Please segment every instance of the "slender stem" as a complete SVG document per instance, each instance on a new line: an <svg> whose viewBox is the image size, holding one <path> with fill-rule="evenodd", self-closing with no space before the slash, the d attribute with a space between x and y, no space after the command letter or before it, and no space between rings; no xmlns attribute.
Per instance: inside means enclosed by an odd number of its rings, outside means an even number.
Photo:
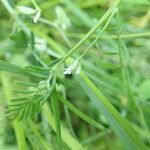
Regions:
<svg viewBox="0 0 150 150"><path fill-rule="evenodd" d="M66 105L64 105L64 109L67 123L69 128L70 133L75 137L76 137L76 135L73 128L71 120L69 111ZM66 97L66 90L64 86L63 91L63 96L66 100L67 95Z"/></svg>
<svg viewBox="0 0 150 150"><path fill-rule="evenodd" d="M47 66L39 57L33 50L32 53L38 63L39 62L43 67L47 67Z"/></svg>
<svg viewBox="0 0 150 150"><path fill-rule="evenodd" d="M99 34L89 47L83 52L79 59L83 59L82 58L92 47L96 42L102 35L108 26L110 22L110 21L114 15L116 11L115 12L115 8L114 10L108 19L106 23L103 28Z"/></svg>
<svg viewBox="0 0 150 150"><path fill-rule="evenodd" d="M31 1L36 9L39 11L42 11L38 5L35 0L31 0Z"/></svg>
<svg viewBox="0 0 150 150"><path fill-rule="evenodd" d="M143 37L150 36L150 32L145 32L141 33L137 33L129 34L131 33L127 34L120 34L121 39L134 38L138 38ZM102 37L100 38L105 39L118 39L118 36L116 35L102 35ZM85 35L81 34L71 33L67 35L70 37L73 38L81 38ZM95 38L98 36L94 34L95 35L91 36L91 38Z"/></svg>

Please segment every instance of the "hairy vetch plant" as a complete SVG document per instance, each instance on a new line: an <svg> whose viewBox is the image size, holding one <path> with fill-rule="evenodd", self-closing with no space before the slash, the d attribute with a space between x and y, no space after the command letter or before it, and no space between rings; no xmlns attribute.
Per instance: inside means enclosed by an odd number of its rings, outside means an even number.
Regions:
<svg viewBox="0 0 150 150"><path fill-rule="evenodd" d="M0 55L1 84L3 92L1 98L8 100L2 105L7 107L2 111L6 113L2 115L4 124L3 128L4 134L7 132L6 127L14 129L18 145L20 150L31 149L60 149L71 149L75 150L84 149L116 149L147 150L150 143L149 122L145 119L149 117L148 108L144 111L143 108L148 101L141 102L142 99L138 85L141 84L142 79L136 70L136 66L132 61L127 45L134 45L132 47L144 44L133 39L137 37L142 38L150 35L146 26L141 30L135 29L134 33L128 34L124 34L124 29L130 33L133 27L129 23L131 22L124 19L123 12L126 17L124 5L131 2L119 0L113 1L103 15L93 15L102 10L96 8L109 6L105 2L95 1L75 2L71 0L55 1L34 1L36 0L26 1L22 0L18 2L16 1L1 0L1 2L7 10L12 18L13 27L8 26L11 33L8 38L3 44L2 51ZM100 20L92 19L91 15L95 17L99 16ZM147 75L143 76L143 80L147 80ZM147 8L148 2L142 5ZM49 11L49 7L55 9ZM82 30L85 34L79 34ZM81 119L85 121L83 126ZM11 72L9 74L3 71ZM97 147L93 146L95 142ZM124 39L128 39L127 43ZM132 55L136 55L133 51Z"/></svg>

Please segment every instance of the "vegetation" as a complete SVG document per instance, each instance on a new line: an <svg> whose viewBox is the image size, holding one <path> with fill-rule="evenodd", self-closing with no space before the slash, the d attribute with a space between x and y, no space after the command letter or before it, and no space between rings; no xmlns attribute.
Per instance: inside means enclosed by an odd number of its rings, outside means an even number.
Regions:
<svg viewBox="0 0 150 150"><path fill-rule="evenodd" d="M87 149L92 150L120 149L135 150L145 150L150 148L150 102L150 77L149 66L150 61L149 42L150 32L149 28L150 14L149 8L150 4L148 0L100 0L83 0L60 0L19 0L1 0L0 11L0 90L0 149L5 150L56 150L83 150Z"/></svg>

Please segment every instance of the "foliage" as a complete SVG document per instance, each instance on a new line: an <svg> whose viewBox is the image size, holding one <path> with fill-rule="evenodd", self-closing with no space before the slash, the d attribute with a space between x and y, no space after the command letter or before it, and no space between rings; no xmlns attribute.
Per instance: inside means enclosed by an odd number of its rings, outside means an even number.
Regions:
<svg viewBox="0 0 150 150"><path fill-rule="evenodd" d="M0 138L3 149L16 149L17 145L20 150L33 149L71 149L75 150L82 149L137 149L144 150L149 148L150 144L150 133L149 129L150 123L149 119L150 115L149 110L149 63L148 38L150 34L148 26L149 18L149 2L145 0L144 2L123 0L110 1L104 0L100 2L95 0L91 3L91 0L80 1L65 0L61 1L56 0L52 1L28 0L15 1L1 0L2 6L0 6L2 12L0 26L2 30L0 34L0 85L1 89L0 94L1 99L0 103L2 114L0 117L1 122L0 131ZM11 136L10 143L7 135Z"/></svg>

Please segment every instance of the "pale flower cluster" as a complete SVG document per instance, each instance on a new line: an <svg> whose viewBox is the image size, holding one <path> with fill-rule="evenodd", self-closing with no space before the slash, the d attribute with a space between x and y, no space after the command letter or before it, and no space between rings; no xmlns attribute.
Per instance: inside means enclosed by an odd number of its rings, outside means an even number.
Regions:
<svg viewBox="0 0 150 150"><path fill-rule="evenodd" d="M79 60L75 60L69 67L65 69L64 73L65 75L68 74L74 73L72 72L75 71L75 74L79 74L81 69L81 64Z"/></svg>

